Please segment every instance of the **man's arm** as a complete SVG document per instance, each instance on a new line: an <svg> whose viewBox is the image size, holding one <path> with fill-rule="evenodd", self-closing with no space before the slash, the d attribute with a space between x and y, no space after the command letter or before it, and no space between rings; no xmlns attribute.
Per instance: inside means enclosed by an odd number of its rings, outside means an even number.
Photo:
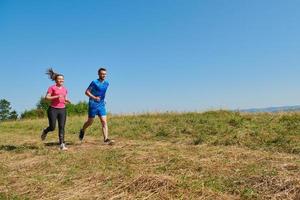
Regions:
<svg viewBox="0 0 300 200"><path fill-rule="evenodd" d="M97 101L100 101L100 97L97 97L92 94L88 88L85 92L85 96L86 95L91 98Z"/></svg>

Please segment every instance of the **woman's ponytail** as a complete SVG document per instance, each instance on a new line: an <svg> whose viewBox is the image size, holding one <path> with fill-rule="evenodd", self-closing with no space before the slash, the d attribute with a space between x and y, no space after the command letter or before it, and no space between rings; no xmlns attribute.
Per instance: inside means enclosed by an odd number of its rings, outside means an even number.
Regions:
<svg viewBox="0 0 300 200"><path fill-rule="evenodd" d="M46 73L48 76L50 80L51 78L51 80L55 81L58 76L62 76L61 75L55 72L54 72L52 68L48 68L50 69L47 69Z"/></svg>

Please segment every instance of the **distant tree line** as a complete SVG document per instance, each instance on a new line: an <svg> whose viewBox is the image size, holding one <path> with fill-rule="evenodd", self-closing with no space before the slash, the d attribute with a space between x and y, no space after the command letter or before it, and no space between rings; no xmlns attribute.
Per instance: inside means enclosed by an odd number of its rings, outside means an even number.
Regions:
<svg viewBox="0 0 300 200"><path fill-rule="evenodd" d="M25 110L21 115L21 119L23 119L42 118L47 116L47 110L50 105L50 101L47 100L43 97L41 97L39 101L36 105L36 108L29 110ZM66 107L68 115L82 115L87 113L88 109L88 103L84 101L83 101L76 104L67 104Z"/></svg>
<svg viewBox="0 0 300 200"><path fill-rule="evenodd" d="M42 96L36 105L36 108L30 110L26 110L19 116L17 112L14 110L12 110L10 102L5 99L1 99L0 102L0 121L11 120L15 120L19 118L20 116L20 119L26 119L43 118L47 116L47 110L50 105L50 102L43 97ZM88 109L88 103L83 101L76 104L67 104L66 107L68 115L82 115L87 113Z"/></svg>
<svg viewBox="0 0 300 200"><path fill-rule="evenodd" d="M14 110L12 110L10 102L5 99L1 99L0 102L0 121L11 120L16 120L18 117L18 115L16 111Z"/></svg>

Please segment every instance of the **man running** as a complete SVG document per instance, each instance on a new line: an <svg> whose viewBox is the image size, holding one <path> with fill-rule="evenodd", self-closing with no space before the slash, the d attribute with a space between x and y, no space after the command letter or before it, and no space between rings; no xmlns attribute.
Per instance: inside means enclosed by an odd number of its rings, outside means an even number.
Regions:
<svg viewBox="0 0 300 200"><path fill-rule="evenodd" d="M86 90L85 93L89 98L88 120L85 122L81 130L80 129L79 137L80 141L82 141L84 137L86 129L93 124L94 119L97 114L102 124L102 131L104 139L104 143L107 144L111 144L115 141L109 139L108 136L108 129L106 113L105 102L105 96L107 89L109 85L108 81L105 80L106 76L106 69L101 67L98 71L99 79L97 79L91 82L89 86Z"/></svg>

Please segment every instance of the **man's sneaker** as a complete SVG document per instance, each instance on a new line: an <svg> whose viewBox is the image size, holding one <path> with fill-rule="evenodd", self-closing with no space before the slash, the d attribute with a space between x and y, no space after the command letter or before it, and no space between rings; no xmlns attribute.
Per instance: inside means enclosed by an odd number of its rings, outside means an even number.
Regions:
<svg viewBox="0 0 300 200"><path fill-rule="evenodd" d="M79 135L79 140L82 141L84 137L85 131L84 133L83 129L81 129Z"/></svg>
<svg viewBox="0 0 300 200"><path fill-rule="evenodd" d="M60 149L64 151L67 150L68 150L68 149L64 143L63 142L60 146Z"/></svg>
<svg viewBox="0 0 300 200"><path fill-rule="evenodd" d="M45 129L43 129L41 136L41 140L44 141L46 139L47 133L46 134Z"/></svg>
<svg viewBox="0 0 300 200"><path fill-rule="evenodd" d="M108 139L108 138L104 140L104 144L112 145L114 142L114 140Z"/></svg>

